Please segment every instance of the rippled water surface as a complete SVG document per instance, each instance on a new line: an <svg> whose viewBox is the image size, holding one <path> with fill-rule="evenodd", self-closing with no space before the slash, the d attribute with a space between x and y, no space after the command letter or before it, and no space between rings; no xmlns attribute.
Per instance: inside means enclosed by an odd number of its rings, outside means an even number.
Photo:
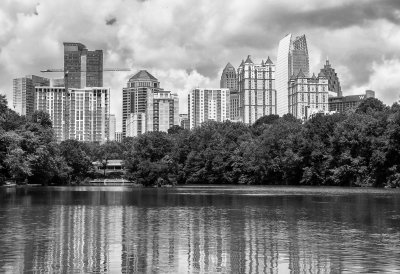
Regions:
<svg viewBox="0 0 400 274"><path fill-rule="evenodd" d="M139 189L112 187L69 187L0 189L0 273L55 273L91 273L95 272L126 273L138 272L179 273L197 272L204 273L352 273L356 272L371 273L400 273L400 190L325 188L245 187L217 187L185 187L166 189Z"/></svg>

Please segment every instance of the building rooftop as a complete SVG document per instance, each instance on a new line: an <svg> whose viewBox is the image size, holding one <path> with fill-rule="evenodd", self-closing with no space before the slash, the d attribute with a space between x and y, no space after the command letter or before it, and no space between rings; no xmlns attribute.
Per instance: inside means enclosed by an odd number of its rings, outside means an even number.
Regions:
<svg viewBox="0 0 400 274"><path fill-rule="evenodd" d="M269 56L268 57L265 63L266 64L273 64L273 62L271 60Z"/></svg>
<svg viewBox="0 0 400 274"><path fill-rule="evenodd" d="M253 60L252 62L251 57L252 56L248 55L246 61L243 63L253 63Z"/></svg>
<svg viewBox="0 0 400 274"><path fill-rule="evenodd" d="M134 75L130 77L129 81L143 80L147 80L158 81L158 79L156 78L147 71L145 70L141 70L135 74Z"/></svg>
<svg viewBox="0 0 400 274"><path fill-rule="evenodd" d="M297 76L297 78L306 78L305 74L303 72L301 68Z"/></svg>
<svg viewBox="0 0 400 274"><path fill-rule="evenodd" d="M224 70L233 69L235 69L231 63L229 62L228 62Z"/></svg>

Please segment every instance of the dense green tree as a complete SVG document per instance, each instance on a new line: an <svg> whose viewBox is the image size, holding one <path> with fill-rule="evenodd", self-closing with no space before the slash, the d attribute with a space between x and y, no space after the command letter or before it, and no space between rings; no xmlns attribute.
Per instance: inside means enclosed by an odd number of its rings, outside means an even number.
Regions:
<svg viewBox="0 0 400 274"><path fill-rule="evenodd" d="M68 140L61 142L59 146L61 155L64 158L67 165L70 169L70 171L68 174L68 182L81 182L84 178L88 176L93 167L91 161L89 157L86 153L84 149L85 144L76 140Z"/></svg>

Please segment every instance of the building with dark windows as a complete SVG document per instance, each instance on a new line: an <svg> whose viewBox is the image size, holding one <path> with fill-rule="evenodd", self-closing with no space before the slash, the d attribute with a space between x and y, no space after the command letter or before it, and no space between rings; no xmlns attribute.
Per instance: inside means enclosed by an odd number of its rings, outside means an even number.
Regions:
<svg viewBox="0 0 400 274"><path fill-rule="evenodd" d="M342 96L342 93L339 79L336 72L335 73L335 69L333 69L327 58L324 68L321 69L321 70L327 78L328 80L328 87L329 91L333 92L337 95L335 96Z"/></svg>
<svg viewBox="0 0 400 274"><path fill-rule="evenodd" d="M89 51L86 46L80 43L70 42L64 42L64 60L65 86L68 88L75 88L77 89L89 87L103 87L103 51L101 50Z"/></svg>
<svg viewBox="0 0 400 274"><path fill-rule="evenodd" d="M289 80L292 75L298 75L301 69L305 77L309 78L309 57L306 36L304 35L293 38L291 34L287 34L284 38L280 40L278 48L276 71L276 81L277 103L277 114L281 116L289 112L288 87Z"/></svg>
<svg viewBox="0 0 400 274"><path fill-rule="evenodd" d="M291 77L289 83L289 113L298 119L304 120L308 119L311 113L321 112L324 113L328 112L328 99L329 95L328 86L328 81L325 75L321 71L318 75L318 77L313 74L311 78L306 77L304 73L300 70L298 74Z"/></svg>
<svg viewBox="0 0 400 274"><path fill-rule="evenodd" d="M28 116L32 115L35 109L34 107L35 103L35 86L50 86L50 81L49 79L33 75L28 75L20 78L13 79L13 106L15 111L21 115L25 115Z"/></svg>
<svg viewBox="0 0 400 274"><path fill-rule="evenodd" d="M375 98L375 92L371 90L366 90L365 94L357 95L344 96L332 97L329 98L329 111L333 111L341 113L343 113L351 109L355 109L362 101L368 98Z"/></svg>
<svg viewBox="0 0 400 274"><path fill-rule="evenodd" d="M127 87L123 89L123 137L132 137L150 131L166 131L174 125L179 125L179 105L178 96L168 91L161 90L159 81L146 70L141 70L128 80Z"/></svg>
<svg viewBox="0 0 400 274"><path fill-rule="evenodd" d="M239 119L240 114L239 111L239 102L238 85L238 81L236 72L235 68L230 64L232 63L228 63L224 69L221 75L220 86L220 88L228 88L230 91L230 118L231 120L235 120Z"/></svg>
<svg viewBox="0 0 400 274"><path fill-rule="evenodd" d="M237 90L237 82L236 71L234 67L229 63L228 63L224 69L221 76L220 84L220 88L227 88L231 90L229 91L233 91Z"/></svg>
<svg viewBox="0 0 400 274"><path fill-rule="evenodd" d="M275 66L268 56L267 61L261 61L261 64L254 64L249 55L247 59L240 64L237 75L238 79L239 104L240 120L247 124L251 124L261 117L267 115L276 114L276 101L275 78Z"/></svg>

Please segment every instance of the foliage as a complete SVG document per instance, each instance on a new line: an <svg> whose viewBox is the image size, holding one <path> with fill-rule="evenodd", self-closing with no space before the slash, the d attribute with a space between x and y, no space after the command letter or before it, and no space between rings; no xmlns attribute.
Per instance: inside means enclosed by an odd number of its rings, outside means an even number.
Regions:
<svg viewBox="0 0 400 274"><path fill-rule="evenodd" d="M105 166L112 159L124 159L127 178L147 186L158 186L168 184L272 184L395 187L400 187L400 105L396 103L391 107L387 107L377 99L369 98L363 101L356 109L345 114L317 115L306 122L302 122L289 114L282 117L271 115L259 118L251 127L242 123L226 122L207 122L191 131L174 125L168 132L149 132L134 138L125 138L122 143L108 141L104 144L79 142L75 140L67 140L58 144L55 141L51 120L46 112L35 112L28 120L9 109L4 96L0 96L0 180L11 178L20 183L63 184L80 182L90 176L115 177L119 174L94 174L92 162L98 162Z"/></svg>

